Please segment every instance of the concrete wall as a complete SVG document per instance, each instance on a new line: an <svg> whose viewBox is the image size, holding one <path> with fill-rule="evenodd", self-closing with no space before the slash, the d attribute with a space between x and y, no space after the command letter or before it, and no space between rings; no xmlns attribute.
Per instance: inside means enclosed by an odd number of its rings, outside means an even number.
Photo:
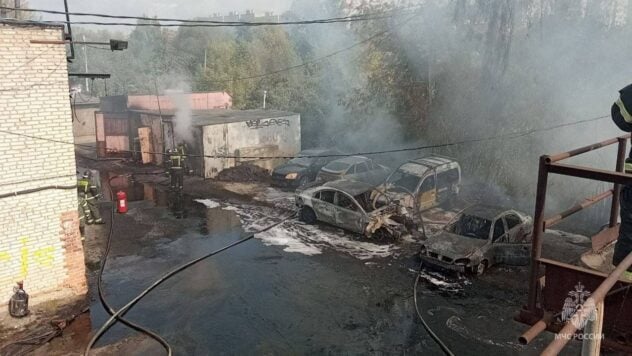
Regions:
<svg viewBox="0 0 632 356"><path fill-rule="evenodd" d="M301 150L300 115L296 114L291 116L275 118L263 118L246 122L240 122L203 126L203 145L204 155L279 156L291 156L296 154ZM270 170L280 163L279 159L264 160L204 158L204 178L214 178L222 170L243 163L251 163Z"/></svg>
<svg viewBox="0 0 632 356"><path fill-rule="evenodd" d="M4 304L11 293L16 281L23 279L34 303L57 296L82 295L86 293L86 283L83 250L79 232L76 188L52 189L16 196L0 197L0 299ZM73 138L65 45L55 44L32 44L30 40L58 41L62 39L62 27L25 26L0 23L0 130L72 143ZM4 156L0 163L0 195L30 189L54 185L71 186L76 184L74 149L72 145L0 132L0 150ZM0 312L6 311L6 305Z"/></svg>

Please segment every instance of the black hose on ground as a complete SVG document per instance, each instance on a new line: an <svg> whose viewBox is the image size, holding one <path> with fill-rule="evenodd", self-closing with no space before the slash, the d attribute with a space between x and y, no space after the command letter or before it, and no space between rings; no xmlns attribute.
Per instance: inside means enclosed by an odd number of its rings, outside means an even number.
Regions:
<svg viewBox="0 0 632 356"><path fill-rule="evenodd" d="M112 176L107 180L108 190L109 190L112 203L110 224L108 234L105 251L97 277L97 285L99 297L102 305L109 315L114 315L115 311L109 304L105 298L103 291L103 284L102 277L107 259L111 249L111 241L112 239L116 205L114 204L115 200L114 193L111 187L111 180L120 177L120 175ZM167 341L157 334L152 331L121 317L117 317L117 319L127 326L133 329L149 336L161 344L167 351L169 355L173 355L170 346Z"/></svg>
<svg viewBox="0 0 632 356"><path fill-rule="evenodd" d="M113 231L114 207L113 205L112 214L112 220L110 223L107 246L98 276L98 284L99 294L101 301L109 312L111 316L101 328L97 331L88 344L84 352L84 356L88 356L90 351L93 346L102 336L106 331L118 321L122 322L126 325L131 327L150 336L159 342L167 351L169 356L173 354L170 346L163 338L149 330L130 322L123 318L124 314L146 295L161 284L175 275L197 263L240 244L252 239L255 235L269 230L297 215L294 213L273 224L256 232L250 234L246 237L203 256L190 261L166 273L119 310L115 311L106 303L102 293L102 275L107 258L111 245L111 239ZM110 186L110 180L117 177L116 175L108 180L108 187L114 202L113 192Z"/></svg>
<svg viewBox="0 0 632 356"><path fill-rule="evenodd" d="M450 356L454 356L454 354L448 347L428 325L423 317L418 305L417 296L417 288L421 275L422 274L418 274L415 280L413 291L413 298L416 312L424 328L431 337L437 344L441 348L445 355Z"/></svg>

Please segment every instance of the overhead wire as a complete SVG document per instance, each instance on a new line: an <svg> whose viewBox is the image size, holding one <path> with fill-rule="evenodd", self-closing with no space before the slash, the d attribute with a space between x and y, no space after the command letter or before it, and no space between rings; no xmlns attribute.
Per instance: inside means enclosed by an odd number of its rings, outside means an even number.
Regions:
<svg viewBox="0 0 632 356"><path fill-rule="evenodd" d="M82 16L113 19L148 21L144 23L114 22L82 21L51 21L47 20L33 21L31 22L48 23L67 23L81 25L130 26L176 27L245 27L268 26L297 25L325 24L336 23L344 23L385 19L395 16L396 14L421 7L417 4L416 6L402 7L380 12L353 15L310 20L284 21L222 21L203 19L183 19L150 17L144 16L114 15L98 13L74 12L57 11L55 10L19 8L18 10L22 11L63 15ZM2 6L0 9L9 10L16 10L16 8L12 7ZM176 23L163 23L165 22L178 22Z"/></svg>
<svg viewBox="0 0 632 356"><path fill-rule="evenodd" d="M304 158L320 158L362 156L367 156L394 153L409 152L419 151L434 148L440 148L501 139L514 139L529 135L538 132L547 131L564 127L573 126L603 119L611 117L609 115L605 115L588 119L554 125L521 131L517 131L504 134L471 139L466 139L444 143L417 146L401 148L350 153L315 155L285 155L263 156L212 155L200 154L184 154L185 157L200 158L231 159L241 158L242 159L281 159ZM64 144L68 144L92 150L96 150L95 146L59 140L52 139L0 129L0 133L25 137L40 140ZM161 152L129 150L116 150L115 152L121 153L140 154L167 155L167 153Z"/></svg>

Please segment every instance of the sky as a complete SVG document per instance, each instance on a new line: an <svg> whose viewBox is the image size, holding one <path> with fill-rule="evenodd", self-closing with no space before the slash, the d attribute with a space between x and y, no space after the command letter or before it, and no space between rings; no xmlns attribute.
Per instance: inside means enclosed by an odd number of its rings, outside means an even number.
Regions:
<svg viewBox="0 0 632 356"><path fill-rule="evenodd" d="M103 13L117 15L129 15L136 16L143 15L163 17L188 18L211 15L215 13L226 14L231 11L236 11L242 13L247 10L253 10L257 13L272 12L280 14L289 9L292 0L267 0L263 1L251 0L108 0L104 1L88 0L68 0L70 12L86 12ZM64 11L63 0L25 0L30 8ZM52 20L59 19L57 15L43 15L43 20ZM92 18L86 17L75 17L71 20L87 20Z"/></svg>

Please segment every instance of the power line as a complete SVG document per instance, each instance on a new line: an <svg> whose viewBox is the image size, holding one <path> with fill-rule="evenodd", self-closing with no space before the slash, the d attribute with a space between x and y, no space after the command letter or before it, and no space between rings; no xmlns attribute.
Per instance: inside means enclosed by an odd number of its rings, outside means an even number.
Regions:
<svg viewBox="0 0 632 356"><path fill-rule="evenodd" d="M223 155L213 155L185 154L184 157L201 158L230 159L281 159L304 158L338 157L361 156L367 156L394 153L417 151L434 148L439 148L502 139L513 139L529 135L538 132L547 131L564 127L573 126L610 117L609 115L605 115L588 119L554 125L540 128L521 131L517 131L505 134L473 139L469 139L439 144L426 145L375 151L358 152L349 154L312 155L306 156L299 155L295 156L245 156ZM46 138L4 130L0 130L0 133L30 138L39 140L64 144L69 144L78 147L83 147L92 150L97 150L94 146ZM167 155L167 153L146 151L124 150L114 150L111 152L137 154L142 154Z"/></svg>
<svg viewBox="0 0 632 356"><path fill-rule="evenodd" d="M19 11L26 11L61 15L84 16L114 19L133 19L141 21L149 21L145 23L115 22L81 21L31 21L42 23L62 23L82 25L125 26L177 27L246 27L269 26L294 25L328 24L331 23L347 23L361 21L379 20L392 17L399 13L403 13L408 10L420 7L418 6L410 6L381 12L311 20L283 21L272 22L268 21L257 21L253 22L245 21L221 21L198 19L200 20L166 18L120 15L115 15L96 13L69 12L39 9L32 9L20 8ZM0 9L11 10L17 10L13 7L0 7ZM164 22L179 22L177 23L159 23ZM24 22L31 22L28 19Z"/></svg>

